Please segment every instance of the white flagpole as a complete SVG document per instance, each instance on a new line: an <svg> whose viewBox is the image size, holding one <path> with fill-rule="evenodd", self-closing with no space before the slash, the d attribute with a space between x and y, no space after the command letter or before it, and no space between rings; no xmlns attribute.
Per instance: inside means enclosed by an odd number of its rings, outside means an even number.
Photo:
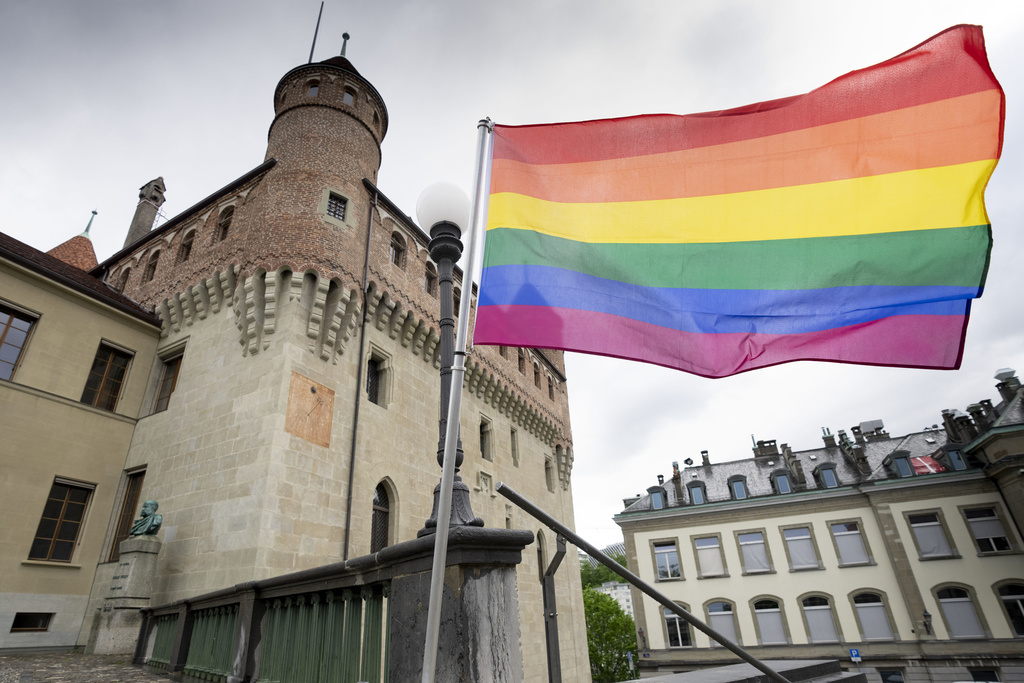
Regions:
<svg viewBox="0 0 1024 683"><path fill-rule="evenodd" d="M471 201L471 225L469 231L469 261L463 272L463 291L458 316L444 452L440 493L435 531L435 547L433 559L421 682L433 683L436 667L443 582L445 571L453 487L455 474L455 452L459 434L462 392L464 380L469 317L472 298L472 281L482 244L487 210L491 154L493 146L493 123L487 118L478 123L479 134L475 175L475 191Z"/></svg>

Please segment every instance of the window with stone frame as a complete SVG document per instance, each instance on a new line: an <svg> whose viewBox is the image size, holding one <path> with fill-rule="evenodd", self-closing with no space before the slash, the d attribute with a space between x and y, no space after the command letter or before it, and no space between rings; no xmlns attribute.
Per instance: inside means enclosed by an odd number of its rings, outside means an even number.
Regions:
<svg viewBox="0 0 1024 683"><path fill-rule="evenodd" d="M915 512L906 514L906 519L911 528L920 558L927 559L956 557L950 543L942 520L938 512Z"/></svg>
<svg viewBox="0 0 1024 683"><path fill-rule="evenodd" d="M320 84L318 80L313 80L308 82L307 87L308 85L307 95L310 97L316 97L318 94Z"/></svg>
<svg viewBox="0 0 1024 683"><path fill-rule="evenodd" d="M508 347L502 345L500 346L499 347L499 353L500 357L508 359L507 358Z"/></svg>
<svg viewBox="0 0 1024 683"><path fill-rule="evenodd" d="M375 346L369 350L366 365L366 372L365 389L368 401L384 408L390 405L391 397L392 373L392 364L389 356Z"/></svg>
<svg viewBox="0 0 1024 683"><path fill-rule="evenodd" d="M389 545L390 517L390 502L387 490L383 482L380 482L375 489L372 506L371 538L370 553L376 553Z"/></svg>
<svg viewBox="0 0 1024 683"><path fill-rule="evenodd" d="M109 563L119 561L119 547L121 542L129 538L136 512L139 508L139 498L145 475L145 469L126 474L125 491L111 549L108 558Z"/></svg>
<svg viewBox="0 0 1024 683"><path fill-rule="evenodd" d="M27 345L32 328L38 318L18 309L0 303L0 379L8 380L12 379L22 357L24 350Z"/></svg>
<svg viewBox="0 0 1024 683"><path fill-rule="evenodd" d="M481 457L485 460L489 461L493 461L492 439L492 425L490 420L485 417L481 416L479 427L479 433Z"/></svg>
<svg viewBox="0 0 1024 683"><path fill-rule="evenodd" d="M195 230L190 230L183 235L179 248L177 258L177 263L184 263L190 258L195 236Z"/></svg>
<svg viewBox="0 0 1024 683"><path fill-rule="evenodd" d="M149 256L143 276L143 282L149 282L153 280L158 264L160 253L158 249Z"/></svg>
<svg viewBox="0 0 1024 683"><path fill-rule="evenodd" d="M758 629L761 645L772 645L787 644L788 640L781 605L777 599L765 598L753 602L753 610Z"/></svg>
<svg viewBox="0 0 1024 683"><path fill-rule="evenodd" d="M368 400L372 403L380 405L382 403L381 396L381 383L382 371L380 359L372 357L368 359L367 367L366 390Z"/></svg>
<svg viewBox="0 0 1024 683"><path fill-rule="evenodd" d="M125 267L120 275L119 280L116 288L118 292L124 292L128 282L130 275L131 271L131 267Z"/></svg>
<svg viewBox="0 0 1024 683"><path fill-rule="evenodd" d="M863 640L867 641L882 640L893 640L894 637L885 603L880 595L872 592L862 592L852 597Z"/></svg>
<svg viewBox="0 0 1024 683"><path fill-rule="evenodd" d="M28 554L28 560L68 563L72 561L80 535L81 529L94 486L57 478L53 482L42 512L40 521Z"/></svg>
<svg viewBox="0 0 1024 683"><path fill-rule="evenodd" d="M541 387L541 373L539 365L534 364L534 383L537 388Z"/></svg>
<svg viewBox="0 0 1024 683"><path fill-rule="evenodd" d="M801 600L801 604L806 622L808 639L812 643L826 643L839 642L839 637L837 632L835 618L830 600L823 596L809 596Z"/></svg>
<svg viewBox="0 0 1024 683"><path fill-rule="evenodd" d="M1001 680L997 670L991 669L971 669L969 671L972 683L997 683Z"/></svg>
<svg viewBox="0 0 1024 683"><path fill-rule="evenodd" d="M903 671L899 669L877 669L882 683L905 683L905 680Z"/></svg>
<svg viewBox="0 0 1024 683"><path fill-rule="evenodd" d="M346 86L343 91L342 100L345 105L353 106L355 101L355 89Z"/></svg>
<svg viewBox="0 0 1024 683"><path fill-rule="evenodd" d="M175 389L183 357L182 353L163 361L163 365L161 373L161 377L153 412L158 413L167 409L170 398Z"/></svg>
<svg viewBox="0 0 1024 683"><path fill-rule="evenodd" d="M700 577L705 578L719 576L727 576L726 566L723 558L720 537L716 535L693 539L697 560L697 564Z"/></svg>
<svg viewBox="0 0 1024 683"><path fill-rule="evenodd" d="M682 578L681 569L677 546L674 541L660 541L653 544L654 557L655 561L658 581Z"/></svg>
<svg viewBox="0 0 1024 683"><path fill-rule="evenodd" d="M937 590L935 594L940 605L947 630L951 638L958 639L968 639L985 638L986 634L978 615L972 596L966 589L954 586Z"/></svg>
<svg viewBox="0 0 1024 683"><path fill-rule="evenodd" d="M818 569L822 567L816 548L810 526L798 526L783 529L783 534L788 554L791 571Z"/></svg>
<svg viewBox="0 0 1024 683"><path fill-rule="evenodd" d="M764 531L745 531L736 533L737 542L739 546L744 574L752 574L773 572L773 568L769 557Z"/></svg>
<svg viewBox="0 0 1024 683"><path fill-rule="evenodd" d="M690 628L689 624L675 613L664 607L663 610L667 634L667 646L670 648L678 648L693 647Z"/></svg>
<svg viewBox="0 0 1024 683"><path fill-rule="evenodd" d="M221 210L216 223L216 237L218 242L226 240L230 230L235 210L235 206L228 206Z"/></svg>
<svg viewBox="0 0 1024 683"><path fill-rule="evenodd" d="M1018 583L1011 583L999 587L997 591L999 595L1013 634L1018 637L1024 637L1024 584Z"/></svg>
<svg viewBox="0 0 1024 683"><path fill-rule="evenodd" d="M554 400L554 386L552 378L550 376L547 378L548 396L550 400Z"/></svg>
<svg viewBox="0 0 1024 683"><path fill-rule="evenodd" d="M519 467L520 461L519 454L518 433L515 427L510 427L510 445L512 461L515 467Z"/></svg>
<svg viewBox="0 0 1024 683"><path fill-rule="evenodd" d="M866 547L859 522L855 521L830 522L830 526L840 566L858 565L869 563L871 560Z"/></svg>
<svg viewBox="0 0 1024 683"><path fill-rule="evenodd" d="M739 643L736 627L733 604L723 600L717 600L707 603L706 608L708 619L707 624L734 643ZM715 647L720 645L715 641L711 639L711 646Z"/></svg>
<svg viewBox="0 0 1024 683"><path fill-rule="evenodd" d="M339 194L329 191L326 209L327 215L340 221L344 221L346 217L347 207L347 200Z"/></svg>
<svg viewBox="0 0 1024 683"><path fill-rule="evenodd" d="M547 457L544 464L545 470L545 481L549 492L555 492L555 466L551 457Z"/></svg>
<svg viewBox="0 0 1024 683"><path fill-rule="evenodd" d="M526 351L522 348L518 348L518 368L520 373L526 374Z"/></svg>
<svg viewBox="0 0 1024 683"><path fill-rule="evenodd" d="M999 515L994 507L963 508L963 513L979 553L991 553L1011 551L1012 547Z"/></svg>
<svg viewBox="0 0 1024 683"><path fill-rule="evenodd" d="M119 349L105 343L100 343L88 376L86 385L81 398L81 402L107 411L114 412L116 408L132 357L132 353L125 350Z"/></svg>

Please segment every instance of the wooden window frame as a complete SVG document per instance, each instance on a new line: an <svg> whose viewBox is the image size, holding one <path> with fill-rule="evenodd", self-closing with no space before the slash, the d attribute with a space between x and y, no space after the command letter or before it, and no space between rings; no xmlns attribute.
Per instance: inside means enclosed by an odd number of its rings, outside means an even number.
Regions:
<svg viewBox="0 0 1024 683"><path fill-rule="evenodd" d="M49 545L45 555L34 554L31 546L27 557L29 561L71 565L81 541L83 529L86 524L91 503L96 486L93 484L59 477L55 477L46 498L43 510L40 514L40 520L33 538L32 547L39 540L49 540ZM67 559L53 558L57 542L71 543L71 548ZM69 502L82 506L81 515L76 521L65 518ZM50 500L61 502L61 508L56 517L45 517ZM73 538L60 538L65 523L77 525ZM44 536L39 535L47 520L55 522L52 533ZM84 492L84 501L72 501L71 496L74 491ZM54 494L57 487L66 487L67 491L63 498L55 498Z"/></svg>
<svg viewBox="0 0 1024 683"><path fill-rule="evenodd" d="M84 404L113 413L115 413L131 370L134 352L130 350L102 339L99 344L87 377L81 400ZM122 376L118 383L116 394L111 392L105 392L110 376L110 372L114 358L118 355L126 356L126 362ZM109 353L98 386L92 390L96 394L87 400L87 395L90 391L90 383L101 353L105 348ZM105 393L109 396L113 396L113 403L110 407L101 406L102 399Z"/></svg>
<svg viewBox="0 0 1024 683"><path fill-rule="evenodd" d="M18 354L12 365L10 375L6 380L13 381L23 359L27 348L32 339L34 332L41 317L38 313L31 312L4 299L0 299L0 306L10 317L6 324L0 328L0 346L1 348L9 334L15 319L28 323L28 328L25 332L25 337L18 349ZM8 342L9 347L15 345Z"/></svg>

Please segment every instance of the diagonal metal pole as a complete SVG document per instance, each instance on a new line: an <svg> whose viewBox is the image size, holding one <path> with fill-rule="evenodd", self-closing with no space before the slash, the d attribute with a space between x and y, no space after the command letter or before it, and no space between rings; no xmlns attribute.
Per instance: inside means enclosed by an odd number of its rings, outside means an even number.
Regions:
<svg viewBox="0 0 1024 683"><path fill-rule="evenodd" d="M431 580L421 682L433 683L435 675L444 577L455 470L455 454L459 433L462 392L464 382L468 327L472 297L472 279L483 235L483 226L487 211L489 163L493 141L491 134L494 126L488 118L478 123L478 145L475 175L475 190L472 198L469 261L464 271L463 294L460 303L451 386L442 470L441 488L438 506Z"/></svg>
<svg viewBox="0 0 1024 683"><path fill-rule="evenodd" d="M767 665L684 609L631 572L607 556L567 527L523 497L501 481L495 490L556 533L563 536L618 575L693 626L704 633L778 683L791 683L787 679L767 666Z"/></svg>

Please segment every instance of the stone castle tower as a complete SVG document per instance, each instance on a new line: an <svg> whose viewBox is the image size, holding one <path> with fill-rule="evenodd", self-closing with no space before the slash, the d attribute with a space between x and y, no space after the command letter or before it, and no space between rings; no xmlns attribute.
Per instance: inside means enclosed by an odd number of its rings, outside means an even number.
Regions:
<svg viewBox="0 0 1024 683"><path fill-rule="evenodd" d="M93 271L159 315L163 326L157 368L131 367L150 376L150 390L135 428L123 479L143 477L141 496L160 501L165 530L153 604L373 552L385 545L414 538L431 512L433 488L441 476L436 462L439 377L439 309L436 266L427 255L428 236L375 186L389 114L378 91L342 56L293 68L281 79L273 95L274 110L264 163L152 230L145 232ZM494 484L503 480L562 520L572 525L572 444L562 352L478 346L468 362L461 425L465 456L461 474L470 488L473 511L492 527L527 528L537 534L536 552L526 552L519 576L521 628L527 681L547 681L545 626L540 576L555 551L555 537L493 493ZM565 680L590 680L578 565L566 561L556 575L560 653ZM103 596L117 563L100 564L93 596Z"/></svg>

